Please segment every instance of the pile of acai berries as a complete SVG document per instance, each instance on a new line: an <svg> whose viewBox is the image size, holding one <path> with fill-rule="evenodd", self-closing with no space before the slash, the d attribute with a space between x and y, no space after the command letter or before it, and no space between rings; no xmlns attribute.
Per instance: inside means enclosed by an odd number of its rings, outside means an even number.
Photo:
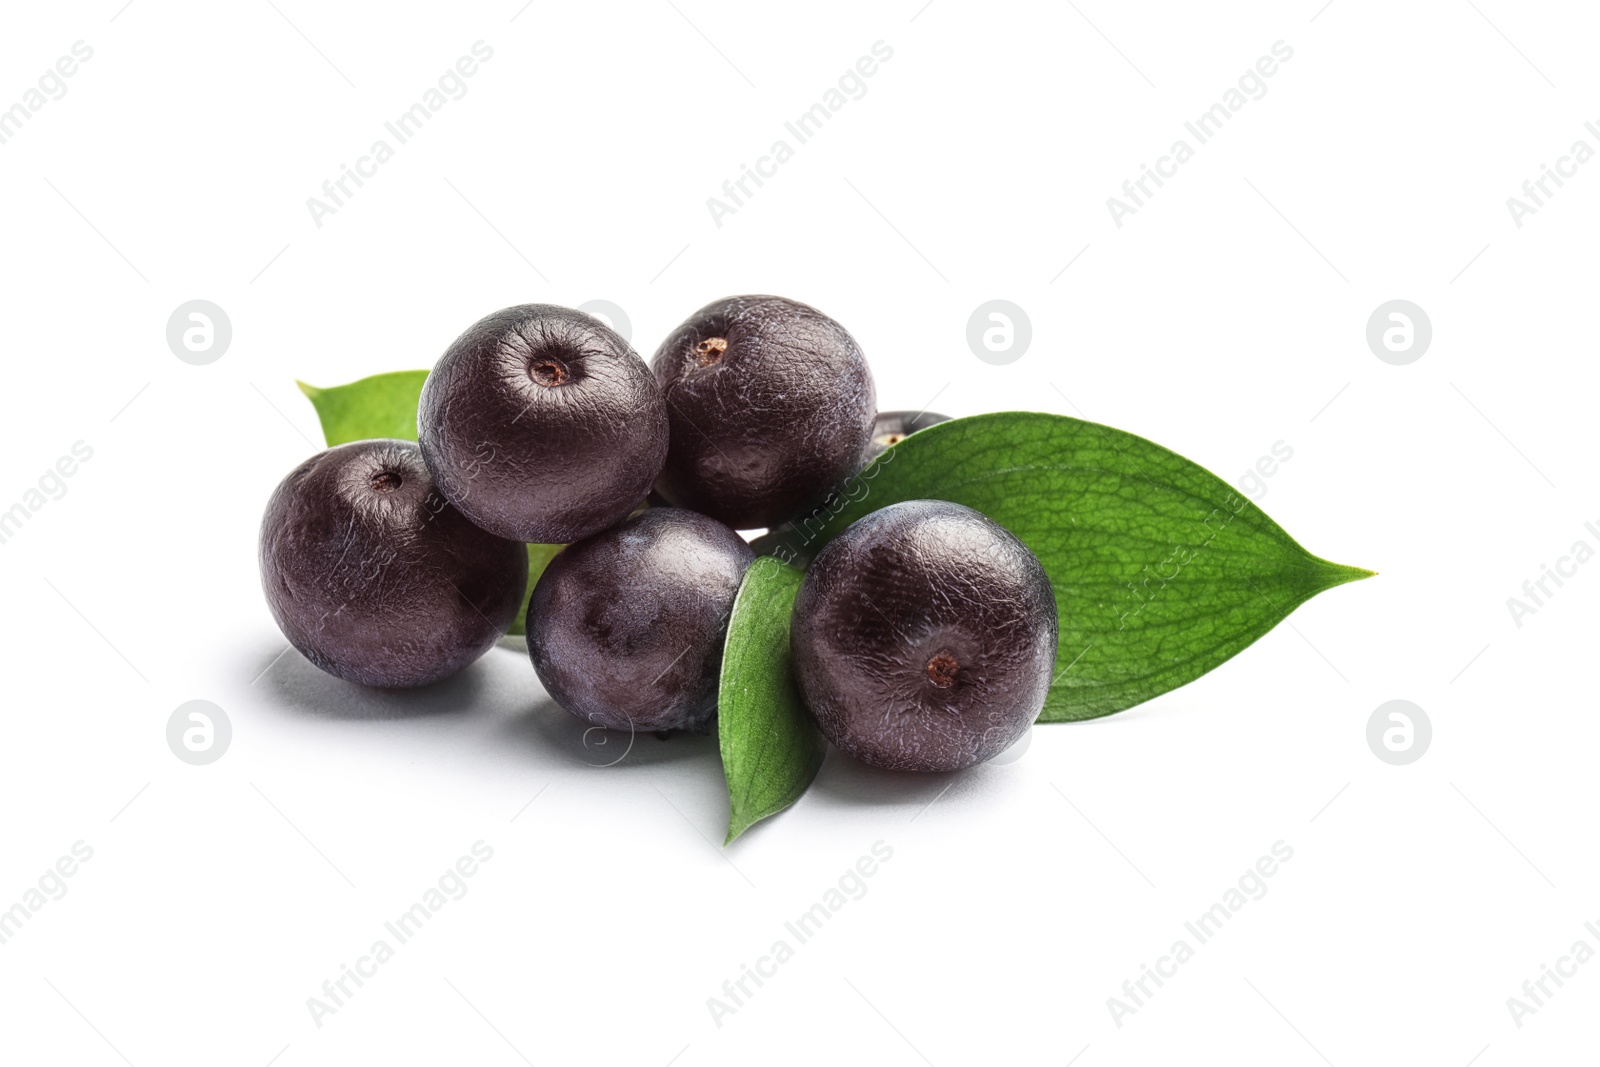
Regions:
<svg viewBox="0 0 1600 1067"><path fill-rule="evenodd" d="M304 461L273 492L261 526L260 565L267 601L284 635L312 664L369 687L412 687L439 681L473 662L507 631L522 603L529 568L524 544L563 544L533 588L525 623L528 653L543 687L562 708L595 726L632 731L706 731L713 726L728 618L754 550L737 531L779 528L837 499L866 463L902 437L942 419L925 413L877 412L873 380L859 345L840 324L807 305L770 295L721 299L695 313L662 342L648 366L612 328L582 312L542 303L507 308L478 321L448 348L422 386L416 442L388 439L347 442ZM795 681L809 713L830 742L871 765L906 770L951 771L989 759L1020 739L1043 707L1057 651L1057 610L1049 579L1033 553L1006 529L974 510L943 500L905 500L874 510L828 543L805 568L789 634Z"/></svg>

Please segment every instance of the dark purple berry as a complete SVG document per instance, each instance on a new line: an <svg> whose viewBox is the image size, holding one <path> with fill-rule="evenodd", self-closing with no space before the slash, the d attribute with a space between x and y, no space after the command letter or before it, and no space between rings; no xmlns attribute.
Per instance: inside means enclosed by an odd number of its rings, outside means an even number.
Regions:
<svg viewBox="0 0 1600 1067"><path fill-rule="evenodd" d="M657 488L673 504L705 513L738 529L777 526L820 501L833 486L857 470L870 437L876 408L872 377L859 347L843 326L809 306L774 296L738 296L717 301L695 313L662 343L650 363L667 397L672 443Z"/></svg>
<svg viewBox="0 0 1600 1067"><path fill-rule="evenodd" d="M891 411L877 414L863 462L869 461L906 437L930 426L949 421L951 417L933 412Z"/></svg>
<svg viewBox="0 0 1600 1067"><path fill-rule="evenodd" d="M546 690L561 707L594 725L630 731L705 730L715 711L722 652L729 617L743 574L755 554L732 529L702 514L671 508L651 508L617 526L570 546L554 558L537 583L529 606L526 629L530 658Z"/></svg>
<svg viewBox="0 0 1600 1067"><path fill-rule="evenodd" d="M508 628L519 607L528 569L523 545L496 537L471 524L437 492L415 443L396 440L367 440L336 446L303 462L279 484L268 504L261 526L259 557L263 587L274 618L290 643L320 669L355 682L382 687L416 687L447 677L474 661Z"/></svg>
<svg viewBox="0 0 1600 1067"><path fill-rule="evenodd" d="M972 509L944 501L916 500L890 505L855 522L821 551L805 574L794 608L790 640L796 676L806 704L824 735L841 749L871 765L897 770L950 772L996 756L1021 737L1041 711L1052 677L1058 637L1057 607L1046 571L1024 544L1003 527Z"/></svg>
<svg viewBox="0 0 1600 1067"><path fill-rule="evenodd" d="M646 497L666 455L668 432L664 401L653 374L625 340L604 324L581 312L553 305L531 304L504 309L480 320L451 345L425 381L419 404L418 426L421 451L442 493L469 518L494 534L534 544L575 541L621 521Z"/></svg>

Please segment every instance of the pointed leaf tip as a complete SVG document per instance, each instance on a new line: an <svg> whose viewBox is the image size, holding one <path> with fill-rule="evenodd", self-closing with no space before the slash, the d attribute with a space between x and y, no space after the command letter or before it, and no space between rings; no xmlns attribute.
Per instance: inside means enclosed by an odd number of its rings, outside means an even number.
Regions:
<svg viewBox="0 0 1600 1067"><path fill-rule="evenodd" d="M1328 573L1334 578L1329 587L1367 579L1377 576L1378 572L1363 568L1347 565L1335 564L1324 561Z"/></svg>

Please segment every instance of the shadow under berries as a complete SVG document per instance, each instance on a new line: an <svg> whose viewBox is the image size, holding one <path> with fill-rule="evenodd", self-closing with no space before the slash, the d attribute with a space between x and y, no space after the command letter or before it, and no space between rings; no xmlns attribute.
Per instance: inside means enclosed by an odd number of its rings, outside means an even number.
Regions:
<svg viewBox="0 0 1600 1067"><path fill-rule="evenodd" d="M566 765L618 770L697 761L717 766L721 759L714 727L710 733L623 731L593 726L569 714L546 695L542 695L522 713L506 719L497 729L506 743L528 749L530 753L547 758L553 753Z"/></svg>
<svg viewBox="0 0 1600 1067"><path fill-rule="evenodd" d="M815 796L825 796L846 801L852 805L868 804L887 807L904 806L914 810L928 804L945 791L972 777L971 771L931 772L899 771L873 767L851 757L830 745L821 768L809 791Z"/></svg>
<svg viewBox="0 0 1600 1067"><path fill-rule="evenodd" d="M301 715L329 720L362 721L404 720L439 715L467 715L482 709L486 675L481 662L438 682L410 689L388 689L365 686L325 673L291 648L267 668L255 684L277 697L277 703Z"/></svg>

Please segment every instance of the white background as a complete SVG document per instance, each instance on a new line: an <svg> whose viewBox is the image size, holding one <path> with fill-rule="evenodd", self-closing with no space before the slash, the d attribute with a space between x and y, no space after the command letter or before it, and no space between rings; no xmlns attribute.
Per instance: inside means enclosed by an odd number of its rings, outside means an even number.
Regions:
<svg viewBox="0 0 1600 1067"><path fill-rule="evenodd" d="M1594 486L1594 252L1600 164L1589 164L1519 229L1505 202L1600 119L1594 16L1581 5L1349 0L1211 5L823 3L781 13L718 1L338 5L106 0L9 8L0 38L0 106L10 106L79 39L94 55L1 150L4 417L0 510L16 503L80 439L94 454L0 551L6 659L0 908L13 904L80 839L94 855L0 952L0 1059L81 1064L614 1063L1126 1064L1184 1062L1513 1064L1592 1058L1600 963L1586 965L1518 1028L1505 1002L1600 920L1594 824L1596 562L1515 626L1505 602L1600 522ZM254 540L266 495L321 439L295 377L323 385L429 363L478 316L513 302L612 300L626 309L641 353L707 300L735 292L779 292L842 320L870 355L882 406L964 414L1018 407L1081 415L1156 439L1235 481L1280 440L1293 449L1258 502L1315 553L1382 573L1319 597L1242 655L1188 687L1099 722L1038 728L1018 763L932 780L878 776L834 754L800 804L721 851L727 801L713 742L647 740L606 770L516 651L499 647L453 682L405 697L362 692L287 654L258 591ZM320 229L305 204L480 39L493 60ZM495 850L467 887L319 1028L306 1004L479 839ZM1294 56L1139 212L1115 226L1105 203L1281 39ZM1280 839L1295 854L1227 927L1119 1028L1106 1005ZM742 1008L715 1026L706 1004L880 840L894 858ZM894 56L720 228L705 206L880 39ZM216 701L233 722L232 747L212 766L182 764L165 745L167 717L189 699ZM1396 697L1426 709L1435 739L1418 763L1390 767L1366 747L1367 717ZM1381 363L1363 337L1372 309L1400 297L1431 316L1433 345L1408 367ZM198 297L227 310L234 340L211 366L180 363L164 341L172 309ZM978 361L963 336L973 308L999 297L1027 310L1033 344L1007 367Z"/></svg>

